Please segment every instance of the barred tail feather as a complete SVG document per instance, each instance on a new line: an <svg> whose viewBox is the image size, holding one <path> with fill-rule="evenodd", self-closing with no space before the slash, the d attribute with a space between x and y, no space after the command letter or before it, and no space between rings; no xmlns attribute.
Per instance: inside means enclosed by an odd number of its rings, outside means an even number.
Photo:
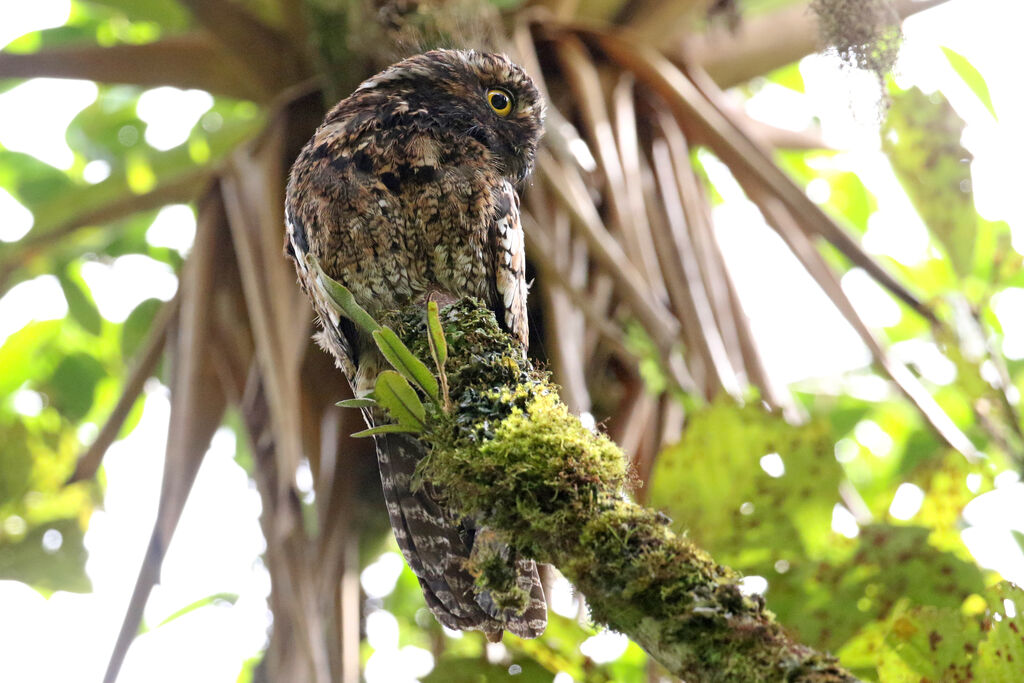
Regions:
<svg viewBox="0 0 1024 683"><path fill-rule="evenodd" d="M425 453L423 444L411 435L395 433L377 436L378 459L387 511L401 552L420 582L428 607L442 625L452 629L484 631L491 641L500 640L503 629L523 638L534 638L542 633L546 625L546 606L542 587L535 563L531 560L516 559L517 584L531 595L527 609L520 613L497 609L487 592L475 589L473 578L464 566L471 553L475 534L469 524L453 517L441 508L426 489L412 490L412 476L416 466Z"/></svg>

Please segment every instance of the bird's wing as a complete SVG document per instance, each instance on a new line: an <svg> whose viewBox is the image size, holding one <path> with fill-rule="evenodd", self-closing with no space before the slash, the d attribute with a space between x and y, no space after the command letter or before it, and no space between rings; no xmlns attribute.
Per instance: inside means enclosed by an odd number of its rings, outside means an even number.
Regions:
<svg viewBox="0 0 1024 683"><path fill-rule="evenodd" d="M526 304L527 298L524 234L520 218L520 204L518 195L511 183L505 180L497 191L496 209L492 230L495 286L497 293L497 312L501 313L500 322L527 348L529 332Z"/></svg>
<svg viewBox="0 0 1024 683"><path fill-rule="evenodd" d="M285 253L294 261L301 285L314 304L314 309L321 321L322 329L315 337L317 343L334 357L338 366L346 376L350 383L354 383L356 374L357 332L353 323L346 318L339 315L334 307L328 303L329 296L323 289L323 284L318 278L316 273L311 272L306 262L306 256L310 249L306 227L299 213L289 205L285 211L286 220Z"/></svg>

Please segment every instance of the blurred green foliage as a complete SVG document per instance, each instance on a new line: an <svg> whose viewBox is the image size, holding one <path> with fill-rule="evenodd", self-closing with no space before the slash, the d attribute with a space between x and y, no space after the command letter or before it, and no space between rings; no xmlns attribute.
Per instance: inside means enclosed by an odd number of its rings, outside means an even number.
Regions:
<svg viewBox="0 0 1024 683"><path fill-rule="evenodd" d="M940 92L928 96L916 87L895 94L882 132L884 149L912 202L938 242L944 247L957 274L968 275L973 267L977 217L974 207L970 168L971 155L960 143L964 124Z"/></svg>

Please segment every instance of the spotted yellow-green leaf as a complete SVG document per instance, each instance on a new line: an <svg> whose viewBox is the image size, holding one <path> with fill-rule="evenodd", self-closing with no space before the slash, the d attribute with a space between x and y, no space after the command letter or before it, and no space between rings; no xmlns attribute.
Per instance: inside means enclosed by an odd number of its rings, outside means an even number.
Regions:
<svg viewBox="0 0 1024 683"><path fill-rule="evenodd" d="M986 639L978 649L978 664L976 668L977 680L1008 683L1020 680L1024 665L1024 590L1008 582L1003 582L990 589L990 594L998 606L994 612L991 628ZM994 614L999 614L1000 618L996 621Z"/></svg>
<svg viewBox="0 0 1024 683"><path fill-rule="evenodd" d="M974 652L981 633L976 620L964 616L958 609L927 606L904 607L896 610L891 620L890 629L884 640L885 646L898 657L885 657L878 672L882 680L908 681L929 680L971 680L972 658L969 653Z"/></svg>
<svg viewBox="0 0 1024 683"><path fill-rule="evenodd" d="M828 427L818 421L798 428L756 406L741 407L728 400L721 400L691 414L680 442L667 448L658 456L649 494L652 505L667 512L692 537L742 570L750 568L744 559L750 547L771 548L776 554L793 556L809 547L820 548L829 543L831 510L838 501L842 469L834 459L820 457L831 445ZM768 454L780 469L770 476L758 463ZM707 482L730 482L723 490L707 486Z"/></svg>
<svg viewBox="0 0 1024 683"><path fill-rule="evenodd" d="M960 144L965 125L941 93L927 94L915 87L895 94L882 133L883 148L907 194L931 233L946 251L956 272L961 276L970 275L973 266L978 217L974 204L970 164L973 155Z"/></svg>

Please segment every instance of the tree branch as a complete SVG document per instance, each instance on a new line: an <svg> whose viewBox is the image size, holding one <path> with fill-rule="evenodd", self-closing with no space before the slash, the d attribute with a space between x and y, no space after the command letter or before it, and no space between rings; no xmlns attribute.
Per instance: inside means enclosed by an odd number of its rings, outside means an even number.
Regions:
<svg viewBox="0 0 1024 683"><path fill-rule="evenodd" d="M822 48L817 17L804 3L759 16L745 18L736 31L732 31L725 27L714 27L705 34L689 37L670 56L701 67L723 88L728 88L796 61ZM948 0L895 0L895 8L901 19L946 2Z"/></svg>
<svg viewBox="0 0 1024 683"><path fill-rule="evenodd" d="M180 0L181 4L187 7L197 21L213 34L216 39L238 59L247 66L250 73L257 78L268 92L275 93L309 77L310 73L300 46L295 45L289 35L263 22L239 4L228 0Z"/></svg>
<svg viewBox="0 0 1024 683"><path fill-rule="evenodd" d="M757 596L743 595L736 572L719 564L693 544L669 531L666 517L629 501L623 494L629 480L624 455L606 436L590 432L564 407L546 374L535 370L516 345L497 326L491 312L473 300L462 300L441 312L450 351L446 366L454 412L450 414L431 401L428 408L427 431L420 435L431 448L417 470L417 485L428 485L445 496L443 503L456 513L474 519L521 555L556 565L587 597L594 619L632 638L674 674L693 681L760 680L815 681L855 681L833 658L791 640ZM397 331L419 358L429 358L425 316L422 307L413 306L385 323ZM501 576L489 576L488 543L479 542L470 563L479 573L477 584L501 592ZM514 600L514 586L495 598Z"/></svg>
<svg viewBox="0 0 1024 683"><path fill-rule="evenodd" d="M109 83L124 83L147 87L167 85L183 88L200 88L216 94L245 99L268 100L271 93L261 90L250 78L240 62L204 33L168 37L152 43L133 45L70 47L55 48L29 54L0 54L0 78L23 78L40 77L77 78Z"/></svg>

